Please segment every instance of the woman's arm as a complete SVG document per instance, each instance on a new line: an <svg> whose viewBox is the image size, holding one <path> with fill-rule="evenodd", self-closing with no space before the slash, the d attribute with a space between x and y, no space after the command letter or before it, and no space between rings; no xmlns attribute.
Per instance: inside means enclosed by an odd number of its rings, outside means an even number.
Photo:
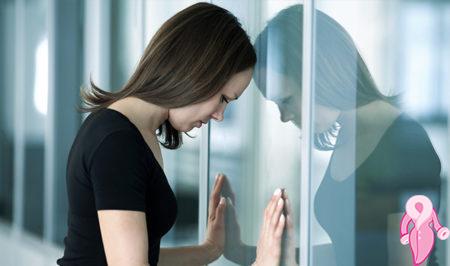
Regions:
<svg viewBox="0 0 450 266"><path fill-rule="evenodd" d="M98 210L99 223L101 231L101 235L106 256L107 262L109 266L119 266L123 265L136 266L140 266L149 265L148 258L148 240L145 213L140 211L116 210Z"/></svg>
<svg viewBox="0 0 450 266"><path fill-rule="evenodd" d="M225 198L220 196L220 194L225 179L224 175L220 174L216 176L215 184L209 200L209 210L207 232L205 241L200 245L194 246L167 248L161 248L160 252L158 265L165 266L178 265L195 266L207 264L219 258L223 253L225 237L224 226Z"/></svg>
<svg viewBox="0 0 450 266"><path fill-rule="evenodd" d="M194 266L205 265L212 262L218 258L217 253L213 251L215 248L204 244L196 246L177 247L171 248L160 248L160 255L158 265L164 266L179 265Z"/></svg>

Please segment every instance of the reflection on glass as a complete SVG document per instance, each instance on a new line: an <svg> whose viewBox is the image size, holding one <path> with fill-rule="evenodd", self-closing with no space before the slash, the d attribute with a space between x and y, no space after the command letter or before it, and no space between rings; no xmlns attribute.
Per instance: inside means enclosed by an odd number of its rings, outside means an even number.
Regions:
<svg viewBox="0 0 450 266"><path fill-rule="evenodd" d="M434 202L434 206L439 207L441 181L440 176L441 166L440 161L424 128L408 114L402 111L398 100L402 95L386 96L380 92L366 64L348 32L336 21L324 13L316 10L315 51L315 84L314 146L318 151L332 151L324 176L313 180L321 180L314 198L314 213L319 224L331 240L331 245L318 245L314 247L313 265L388 265L388 255L395 257L395 252L389 252L388 237L398 237L398 223L392 221L403 211L405 200L416 194L426 195ZM295 5L283 10L270 20L256 40L256 46L259 51L258 63L259 71L255 71L255 78L258 88L267 99L277 104L283 122L291 121L299 128L301 123L301 93L295 85L301 81L301 66L303 5ZM434 260L434 249L429 261Z"/></svg>
<svg viewBox="0 0 450 266"><path fill-rule="evenodd" d="M300 159L300 146L299 129L291 123L286 124L280 122L278 108L274 103L265 100L256 88L250 88L245 91L238 101L230 105L225 115L224 121L219 124L213 122L211 126L210 163L210 184L214 183L214 175L218 172L224 172L227 176L228 185L222 190L222 195L229 198L226 213L226 236L224 256L212 265L251 265L256 259L256 250L263 218L264 209L276 188L285 188L292 204L291 225L292 238L288 238L287 231L284 245L288 245L288 239L295 243L298 235L298 213L300 196L295 190L299 187ZM259 28L256 22L260 19L265 20L267 15L271 16L279 10L298 1L266 1L258 2L244 1L238 6L232 1L221 0L213 2L222 6L237 16L249 33L253 40L259 35L262 29L252 31L253 28ZM272 75L272 83L280 86L279 82L285 82ZM295 251L288 254L295 260ZM251 83L249 87L254 87L255 83ZM295 248L296 244L290 244ZM254 70L259 71L258 67Z"/></svg>
<svg viewBox="0 0 450 266"><path fill-rule="evenodd" d="M250 265L256 260L256 248L255 233L250 236L249 227L258 229L256 236L258 235L266 202L273 191L266 189L271 186L285 188L283 195L286 204L283 212L287 218L287 225L283 235L282 246L281 265L298 265L298 246L297 242L299 213L298 212L300 199L298 191L300 179L300 162L299 158L300 148L299 134L300 120L300 92L301 50L298 45L300 41L299 21L297 12L291 7L281 11L272 19L268 21L262 31L258 32L254 43L258 56L258 61L254 71L253 78L259 92L267 101L263 102L262 108L256 111L261 115L260 121L256 115L250 119L256 120L254 127L258 131L250 141L252 145L262 146L259 148L250 147L252 152L247 156L254 157L253 161L244 157L242 164L255 164L256 169L246 169L248 174L241 177L250 181L237 180L235 176L240 174L229 175L229 180L225 185L222 191L222 195L229 198L226 213L226 236L224 256L227 260L240 265ZM219 133L213 130L213 138L217 138ZM212 151L216 151L218 146L213 146ZM293 122L284 124L279 122Z"/></svg>

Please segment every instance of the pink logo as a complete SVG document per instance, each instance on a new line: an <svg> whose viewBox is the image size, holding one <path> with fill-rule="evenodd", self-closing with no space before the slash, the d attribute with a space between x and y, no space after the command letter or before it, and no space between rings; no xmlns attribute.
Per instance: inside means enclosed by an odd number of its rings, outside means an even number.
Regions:
<svg viewBox="0 0 450 266"><path fill-rule="evenodd" d="M423 195L415 195L408 199L406 206L406 211L401 220L400 225L400 242L404 245L409 244L413 260L413 265L417 266L424 262L429 256L434 244L434 233L432 229L436 230L439 239L444 240L449 237L449 229L441 225L430 199ZM414 226L409 233L408 231L408 226L413 221Z"/></svg>

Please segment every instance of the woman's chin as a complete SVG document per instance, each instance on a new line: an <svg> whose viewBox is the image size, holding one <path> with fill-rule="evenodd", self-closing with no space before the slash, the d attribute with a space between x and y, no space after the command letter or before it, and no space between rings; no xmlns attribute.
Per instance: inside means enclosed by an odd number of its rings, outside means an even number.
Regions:
<svg viewBox="0 0 450 266"><path fill-rule="evenodd" d="M190 132L188 131L192 130L193 127L189 125L181 125L183 126L177 125L172 125L173 128L178 131L183 133Z"/></svg>
<svg viewBox="0 0 450 266"><path fill-rule="evenodd" d="M187 125L183 130L179 130L179 131L187 133L185 132L189 132L195 129L196 129L196 125Z"/></svg>

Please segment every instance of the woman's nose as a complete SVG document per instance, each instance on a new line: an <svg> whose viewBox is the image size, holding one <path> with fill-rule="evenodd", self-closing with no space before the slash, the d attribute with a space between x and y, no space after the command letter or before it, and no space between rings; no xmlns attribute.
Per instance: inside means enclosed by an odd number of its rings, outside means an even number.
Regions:
<svg viewBox="0 0 450 266"><path fill-rule="evenodd" d="M294 117L293 113L287 112L284 110L280 109L280 120L283 122L287 122L293 119Z"/></svg>
<svg viewBox="0 0 450 266"><path fill-rule="evenodd" d="M213 112L212 117L213 119L219 122L223 120L223 111L218 111L214 113Z"/></svg>

